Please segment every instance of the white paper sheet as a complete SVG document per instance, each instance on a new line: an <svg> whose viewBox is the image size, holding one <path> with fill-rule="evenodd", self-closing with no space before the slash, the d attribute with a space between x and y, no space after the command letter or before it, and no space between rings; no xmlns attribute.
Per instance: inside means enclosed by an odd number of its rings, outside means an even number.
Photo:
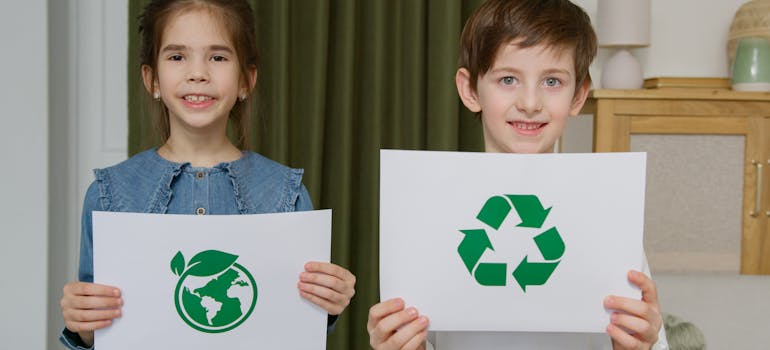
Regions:
<svg viewBox="0 0 770 350"><path fill-rule="evenodd" d="M430 318L430 329L436 331L503 331L604 332L610 314L602 306L604 297L611 294L640 298L640 291L626 280L628 269L641 270L646 155L642 153L584 154L540 154L534 155L383 150L381 154L380 276L381 299L400 297ZM520 267L535 270L529 279L512 273ZM539 222L534 214L520 214L525 207L544 214ZM534 240L539 235L547 243L542 250ZM491 208L478 218L488 200L493 197ZM544 209L536 210L531 198L536 197ZM484 233L492 250L484 245ZM501 210L507 206L511 208L507 215ZM525 222L528 227L516 226Z"/></svg>
<svg viewBox="0 0 770 350"><path fill-rule="evenodd" d="M94 282L120 287L124 301L123 315L108 328L96 332L95 345L101 349L134 349L145 348L170 349L325 349L327 315L325 311L300 297L296 285L307 261L330 261L331 210L320 210L294 213L218 216L170 215L94 212ZM180 299L178 295L186 295L188 300ZM230 265L233 255L238 257ZM222 252L200 254L206 251ZM185 286L190 293L184 294Z"/></svg>

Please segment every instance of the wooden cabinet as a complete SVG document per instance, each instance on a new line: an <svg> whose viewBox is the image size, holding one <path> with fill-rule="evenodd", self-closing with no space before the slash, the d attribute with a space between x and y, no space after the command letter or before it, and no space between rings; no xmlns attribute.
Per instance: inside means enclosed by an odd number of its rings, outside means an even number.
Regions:
<svg viewBox="0 0 770 350"><path fill-rule="evenodd" d="M728 89L678 88L660 88L639 90L593 90L582 112L594 114L594 152L631 152L631 142L633 135L659 135L663 137L670 135L738 135L743 144L743 171L742 208L740 216L740 237L734 238L740 241L740 272L744 274L770 274L770 93L756 93L736 92ZM716 186L702 189L708 199L708 192ZM721 203L707 203L711 206L717 206ZM695 221L699 218L688 218Z"/></svg>

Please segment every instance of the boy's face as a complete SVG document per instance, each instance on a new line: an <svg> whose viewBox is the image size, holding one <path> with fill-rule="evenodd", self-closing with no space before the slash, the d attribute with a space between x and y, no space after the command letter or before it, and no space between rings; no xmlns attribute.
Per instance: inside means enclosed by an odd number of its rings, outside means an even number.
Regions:
<svg viewBox="0 0 770 350"><path fill-rule="evenodd" d="M554 144L562 134L568 116L575 115L580 111L588 93L589 86L588 82L576 88L576 75L574 65L573 50L561 50L540 45L527 48L521 48L514 42L501 46L489 71L478 77L476 90L471 89L469 71L463 68L458 70L456 80L459 94L465 106L474 112L481 112L486 152L529 153L543 153L552 152Z"/></svg>

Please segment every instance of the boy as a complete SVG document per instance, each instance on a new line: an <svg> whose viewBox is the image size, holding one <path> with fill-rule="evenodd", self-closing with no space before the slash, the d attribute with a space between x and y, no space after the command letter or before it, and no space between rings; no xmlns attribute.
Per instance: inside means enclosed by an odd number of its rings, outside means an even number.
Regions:
<svg viewBox="0 0 770 350"><path fill-rule="evenodd" d="M535 153L552 152L554 144L562 133L568 116L578 114L587 98L591 80L587 69L596 54L596 37L588 17L582 9L567 0L489 0L471 15L462 33L459 66L456 76L456 84L460 98L466 107L481 117L486 152ZM449 348L516 348L531 349L601 348L609 345L608 339L587 334L531 333L463 333L451 332L435 334L427 343L428 318L412 307L406 308L403 300L396 298L381 302L370 309L368 327L372 347L378 350L403 349L429 349L438 343L437 350ZM657 300L655 283L645 274L629 270L628 280L642 290L642 301L610 295L604 299L604 308L614 310L606 329L614 349L663 349L667 347Z"/></svg>

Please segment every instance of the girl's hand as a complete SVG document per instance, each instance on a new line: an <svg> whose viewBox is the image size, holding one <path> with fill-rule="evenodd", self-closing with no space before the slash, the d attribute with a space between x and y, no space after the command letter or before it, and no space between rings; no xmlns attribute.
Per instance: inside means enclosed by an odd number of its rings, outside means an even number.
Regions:
<svg viewBox="0 0 770 350"><path fill-rule="evenodd" d="M403 300L399 298L394 298L377 304L370 308L367 327L370 338L370 344L374 350L424 350L429 321L427 317L419 315L416 309L412 307L405 309L405 305Z"/></svg>
<svg viewBox="0 0 770 350"><path fill-rule="evenodd" d="M604 299L604 308L613 309L619 311L612 314L610 323L607 327L607 332L612 339L613 349L649 349L657 342L659 332L663 322L660 314L655 283L647 276L640 272L631 270L628 274L629 281L638 286L642 292L642 299L639 300L615 296L610 296Z"/></svg>
<svg viewBox="0 0 770 350"><path fill-rule="evenodd" d="M73 332L77 332L86 345L93 346L94 330L104 328L112 324L112 320L120 316L123 302L119 289L110 286L80 282L72 282L65 285L63 289L63 296L60 303L66 328Z"/></svg>
<svg viewBox="0 0 770 350"><path fill-rule="evenodd" d="M339 315L349 304L351 299L355 293L355 284L356 278L350 271L332 263L320 262L309 262L305 264L305 272L300 274L298 286L301 296L324 309L331 315Z"/></svg>

